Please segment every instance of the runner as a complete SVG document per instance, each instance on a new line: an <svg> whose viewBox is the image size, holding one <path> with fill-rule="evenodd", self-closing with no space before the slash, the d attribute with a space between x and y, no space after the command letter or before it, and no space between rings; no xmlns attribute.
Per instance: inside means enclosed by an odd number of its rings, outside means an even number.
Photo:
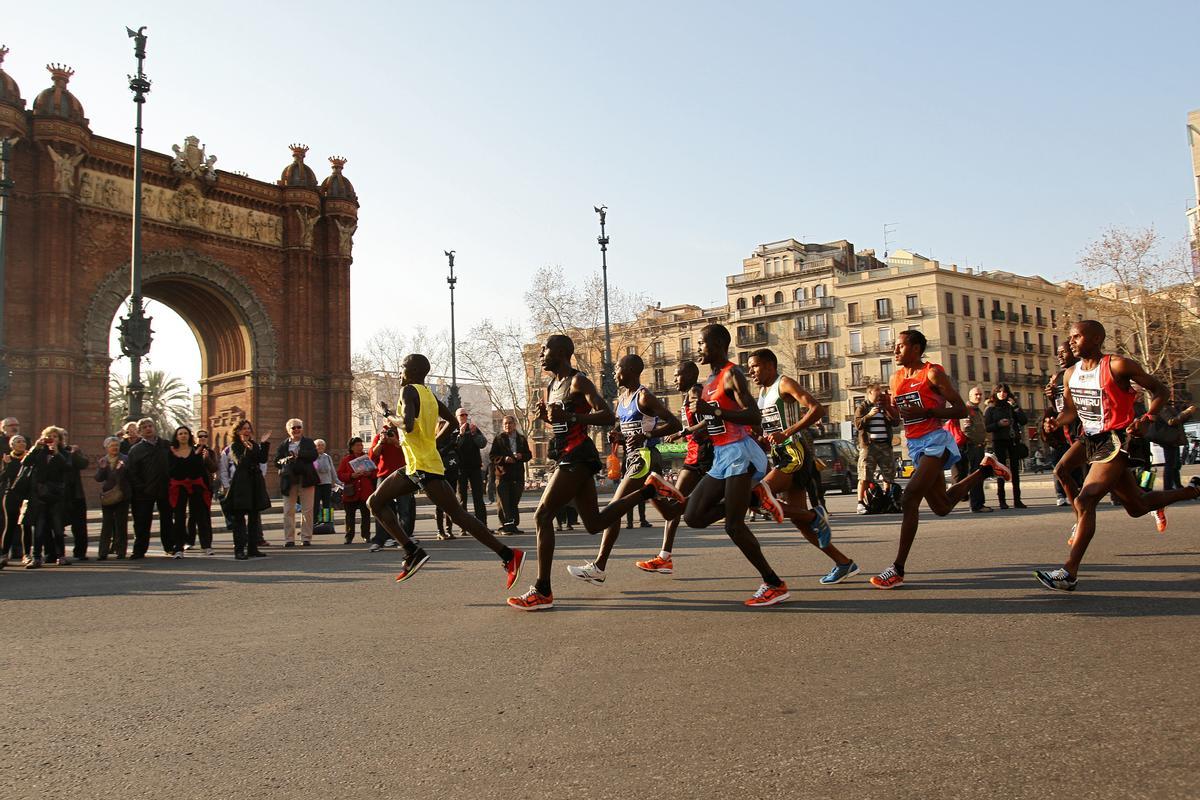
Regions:
<svg viewBox="0 0 1200 800"><path fill-rule="evenodd" d="M927 342L921 331L907 330L899 332L894 349L894 359L898 368L891 378L891 391L896 409L904 424L904 435L914 470L902 496L903 517L897 554L894 564L869 581L879 589L893 589L903 584L905 563L918 529L920 504L923 499L937 516L945 516L964 498L975 485L993 472L1000 477L1011 480L1011 472L990 452L985 452L977 469L947 489L943 472L960 460L960 454L951 433L943 427L944 420L965 418L968 413L964 403L941 366L923 360Z"/></svg>
<svg viewBox="0 0 1200 800"><path fill-rule="evenodd" d="M437 399L423 382L430 370L429 360L422 354L408 354L402 363L401 394L398 406L399 416L387 416L389 422L403 432L402 446L406 462L404 473L398 470L386 476L368 499L368 505L379 523L403 546L406 556L395 581L402 582L412 577L429 558L428 554L408 536L399 522L392 505L394 498L415 493L419 488L439 508L448 513L452 521L498 555L506 571L506 588L511 588L519 575L525 555L523 551L507 547L498 541L486 525L465 511L459 503L453 488L444 478L444 465L436 446L437 437L446 432L454 419L449 409Z"/></svg>
<svg viewBox="0 0 1200 800"><path fill-rule="evenodd" d="M600 455L587 431L588 426L610 427L615 420L615 415L589 378L570 365L574 350L573 340L564 335L551 335L542 347L542 367L553 375L533 411L534 418L550 426L553 434L549 456L558 463L547 483L535 515L537 535L538 573L535 584L523 595L508 598L508 605L526 612L553 608L551 574L555 544L554 523L556 513L573 501L581 521L589 533L597 533L620 521L621 517L641 501L650 499L659 493L673 496L677 492L670 484L654 475L647 476L647 485L641 489L611 502L602 510L598 509L595 476L601 469Z"/></svg>
<svg viewBox="0 0 1200 800"><path fill-rule="evenodd" d="M835 565L819 582L825 585L836 584L859 573L859 566L830 543L832 534L826 509L817 502L819 495L813 482L820 480L812 450L800 436L826 414L826 408L793 379L779 374L777 357L772 350L764 348L751 353L748 364L751 379L760 387L758 403L762 413L761 428L764 442L770 447L772 467L762 482L770 491L766 498L760 497L760 504L770 512L779 507L808 541L832 559ZM793 402L808 410L797 422L786 426L785 406ZM782 502L769 503L773 496L779 496ZM807 509L810 497L814 500L812 510Z"/></svg>
<svg viewBox="0 0 1200 800"><path fill-rule="evenodd" d="M1080 487L1074 476L1088 463L1080 432L1078 420L1067 427L1064 432L1071 444L1059 459L1053 470L1054 479L1058 481L1067 502L1073 506ZM1057 415L1061 415L1065 406L1064 396L1066 384L1066 375L1070 367L1074 366L1079 359L1072 351L1069 340L1061 343L1055 355L1059 369L1051 379L1045 390L1045 396ZM1073 544L1078 525L1078 515L1076 511L1076 520L1072 527L1068 545ZM1045 420L1042 424L1048 433L1054 430ZM1165 514L1163 526L1165 530Z"/></svg>
<svg viewBox="0 0 1200 800"><path fill-rule="evenodd" d="M771 606L789 599L788 587L768 563L757 540L747 526L745 517L753 489L766 474L768 466L766 456L750 435L749 428L760 424L762 415L752 396L745 376L739 368L727 359L731 339L728 329L718 324L710 324L701 330L699 348L700 363L709 365L711 373L701 389L701 398L694 403L697 417L705 422L714 447L713 465L688 498L684 518L690 528L703 529L724 517L726 534L761 575L763 584L744 604L751 607Z"/></svg>
<svg viewBox="0 0 1200 800"><path fill-rule="evenodd" d="M1047 589L1072 592L1077 586L1078 568L1095 531L1097 505L1110 491L1131 517L1138 517L1181 500L1200 498L1200 477L1194 477L1189 486L1167 491L1142 492L1132 474L1128 447L1130 437L1142 437L1168 398L1168 390L1159 380L1145 373L1140 364L1126 357L1104 354L1102 350L1106 332L1102 324L1092 319L1073 323L1069 332L1071 350L1081 360L1067 370L1063 412L1050 424L1057 429L1078 420L1081 424L1083 444L1090 467L1083 486L1073 502L1079 519L1077 530L1066 564L1059 569L1034 571L1035 578ZM1134 403L1138 393L1132 384L1136 384L1153 396L1146 414L1135 418Z"/></svg>
<svg viewBox="0 0 1200 800"><path fill-rule="evenodd" d="M683 430L665 437L664 441L672 443L687 438L687 449L684 462L676 480L675 488L686 498L712 466L713 452L712 443L706 432L706 424L697 417L694 404L700 398L699 369L694 361L685 360L676 367L674 374L675 387L681 394L681 406L687 427ZM678 513L669 516L664 513L665 522L662 547L658 555L644 561L638 561L634 564L644 571L662 574L673 574L672 552L674 539L682 513L681 507Z"/></svg>
<svg viewBox="0 0 1200 800"><path fill-rule="evenodd" d="M652 475L661 482L662 459L656 445L662 437L681 430L681 424L662 401L640 382L645 363L638 355L631 354L623 357L618 364L616 378L619 387L617 414L626 455L624 476L615 493L614 500L639 491ZM596 585L603 584L608 559L620 533L620 519L605 529L596 559L581 566L568 566L567 570L572 576ZM664 508L667 504L655 497L650 500L660 512L678 518L686 498L672 486L671 490L677 494L676 502L669 503L675 510Z"/></svg>

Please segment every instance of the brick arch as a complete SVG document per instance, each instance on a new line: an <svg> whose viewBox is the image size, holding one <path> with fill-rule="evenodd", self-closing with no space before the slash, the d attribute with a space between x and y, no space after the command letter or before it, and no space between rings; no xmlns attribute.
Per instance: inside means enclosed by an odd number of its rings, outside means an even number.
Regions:
<svg viewBox="0 0 1200 800"><path fill-rule="evenodd" d="M161 301L177 312L191 327L200 345L203 373L206 378L237 372L252 372L262 383L274 383L276 370L277 336L266 310L247 283L221 261L187 250L148 253L143 260L143 286L146 297ZM97 286L85 315L83 336L85 360L91 363L108 364L110 335L113 318L128 296L129 267L126 263L122 268L109 272Z"/></svg>

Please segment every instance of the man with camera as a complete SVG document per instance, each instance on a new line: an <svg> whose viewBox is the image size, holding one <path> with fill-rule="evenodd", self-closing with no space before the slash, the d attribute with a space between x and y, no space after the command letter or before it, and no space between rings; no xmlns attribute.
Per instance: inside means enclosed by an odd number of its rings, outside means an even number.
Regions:
<svg viewBox="0 0 1200 800"><path fill-rule="evenodd" d="M302 546L310 546L313 533L313 513L315 490L318 480L315 464L319 454L313 439L303 435L304 423L298 419L289 419L286 425L289 437L280 444L275 453L275 462L279 472L281 495L284 501L283 520L285 547L294 547L296 536L296 504L300 503L302 516L300 535Z"/></svg>
<svg viewBox="0 0 1200 800"><path fill-rule="evenodd" d="M893 410L888 388L879 384L867 386L865 402L859 404L855 414L854 424L858 434L859 455L858 470L858 500L856 513L860 515L867 514L866 495L867 484L879 474L885 491L889 491L895 480L895 459L892 448L893 428L900 421Z"/></svg>
<svg viewBox="0 0 1200 800"><path fill-rule="evenodd" d="M403 472L406 464L398 428L386 420L391 411L385 404L381 408L386 422L372 440L368 454L376 465L376 487L393 472ZM411 537L415 528L415 500L412 495L404 495L393 500L393 509L404 532ZM376 531L369 549L376 553L385 547L395 547L399 544L388 532L385 527L377 522Z"/></svg>
<svg viewBox="0 0 1200 800"><path fill-rule="evenodd" d="M464 408L458 408L455 418L458 425L455 441L459 471L458 484L459 503L466 508L468 487L472 496L475 517L486 524L487 514L484 498L484 485L482 451L488 444L486 437L478 427L469 421L469 412Z"/></svg>

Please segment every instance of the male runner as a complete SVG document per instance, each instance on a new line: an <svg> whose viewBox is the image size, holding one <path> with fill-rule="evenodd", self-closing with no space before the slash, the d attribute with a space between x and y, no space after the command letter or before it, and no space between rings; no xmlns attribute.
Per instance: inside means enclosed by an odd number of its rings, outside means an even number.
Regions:
<svg viewBox="0 0 1200 800"><path fill-rule="evenodd" d="M1054 477L1061 488L1066 500L1073 508L1081 480L1077 480L1076 476L1080 474L1087 461L1078 421L1076 421L1063 430L1071 444L1058 460L1053 470ZM1054 417L1062 413L1065 406L1066 375L1070 367L1074 366L1079 360L1072 350L1069 339L1060 344L1055 354L1059 369L1052 377L1045 390L1046 399L1054 410ZM1078 526L1078 513L1067 544L1073 544ZM1044 420L1043 425L1048 434L1055 429L1049 426L1049 420ZM1163 519L1163 528L1165 531L1165 513Z"/></svg>
<svg viewBox="0 0 1200 800"><path fill-rule="evenodd" d="M643 500L649 500L661 491L671 493L675 491L665 480L648 480L647 486L610 502L602 511L597 504L595 476L601 469L600 455L587 432L588 426L610 427L615 420L615 415L589 378L570 365L574 350L573 340L564 335L551 335L542 347L542 367L553 375L531 415L551 427L553 436L549 456L558 463L547 483L535 515L537 536L538 574L535 584L523 595L508 598L508 605L521 610L532 611L551 609L553 605L551 574L555 544L554 523L556 513L573 501L581 521L589 533L597 533L620 521L624 514Z"/></svg>
<svg viewBox="0 0 1200 800"><path fill-rule="evenodd" d="M684 360L675 368L674 377L676 389L682 394L681 402L686 428L665 437L663 441L672 442L687 438L687 449L683 465L678 475L675 486L682 496L687 497L712 466L713 447L706 431L706 423L698 419L695 410L695 403L700 397L698 379L700 370L694 361ZM665 521L662 547L658 555L647 560L634 562L636 566L644 571L665 574L673 574L672 548L681 513L670 515L664 514Z"/></svg>
<svg viewBox="0 0 1200 800"><path fill-rule="evenodd" d="M807 508L808 497L819 498L812 483L820 478L811 449L806 446L800 434L824 416L826 408L793 379L779 373L777 357L772 350L764 348L751 353L748 364L751 379L760 387L758 403L762 413L761 429L764 442L770 447L772 467L761 483L782 499L782 507L788 517L805 538L834 561L832 570L819 581L825 585L836 584L859 573L859 566L830 543L832 534L826 509L815 502L812 511ZM796 403L808 410L796 423L787 426L784 410L786 403Z"/></svg>
<svg viewBox="0 0 1200 800"><path fill-rule="evenodd" d="M1078 518L1077 532L1066 563L1059 569L1034 571L1036 579L1049 590L1072 591L1076 588L1079 566L1095 531L1097 504L1111 491L1131 517L1138 517L1181 500L1200 498L1200 477L1194 478L1189 486L1167 491L1142 492L1130 470L1131 462L1127 447L1129 438L1142 436L1168 398L1168 390L1159 380L1145 373L1140 364L1125 357L1104 354L1102 350L1106 332L1102 324L1092 319L1073 323L1069 333L1070 347L1080 360L1067 370L1063 412L1050 423L1054 430L1077 420L1081 423L1083 445L1090 468L1074 503ZM1153 395L1146 414L1135 418L1134 403L1138 393L1133 383Z"/></svg>
<svg viewBox="0 0 1200 800"><path fill-rule="evenodd" d="M616 378L619 387L616 413L626 453L626 462L624 475L614 495L614 500L638 491L652 478L655 485L661 480L676 496L677 518L681 512L686 498L661 477L662 459L656 446L659 439L682 429L680 421L673 415L663 402L640 382L645 362L634 353L623 357L618 363ZM568 566L567 570L572 576L596 585L603 584L608 559L620 533L620 519L605 529L596 559L581 566ZM662 504L655 498L650 499L663 512Z"/></svg>
<svg viewBox="0 0 1200 800"><path fill-rule="evenodd" d="M485 524L466 512L459 503L453 487L445 480L443 462L435 444L438 436L455 420L449 409L437 399L423 382L430 370L429 360L422 354L408 354L402 364L399 417L388 415L387 420L403 432L402 446L406 460L405 471L394 471L385 478L366 501L377 521L404 547L406 556L395 581L401 582L411 578L429 558L428 554L409 537L397 517L391 502L398 497L415 493L419 488L439 508L448 513L452 521L499 556L506 572L506 588L511 588L519 575L525 555L521 550L510 548L499 542Z"/></svg>
<svg viewBox="0 0 1200 800"><path fill-rule="evenodd" d="M896 409L904 425L904 434L914 471L903 493L901 502L903 514L897 556L892 566L870 579L871 585L881 589L893 589L903 584L905 563L918 529L920 504L923 499L936 515L945 516L980 482L992 472L1007 480L1012 479L1009 469L990 452L985 452L977 469L947 489L943 472L962 458L952 435L942 426L945 420L965 418L968 412L962 399L941 366L923 360L927 342L925 336L917 329L899 332L894 348L894 358L897 368L891 379L891 392Z"/></svg>
<svg viewBox="0 0 1200 800"><path fill-rule="evenodd" d="M684 518L690 528L703 529L724 517L726 533L743 554L760 573L763 584L744 604L751 607L767 607L783 602L790 597L787 586L771 567L762 552L758 542L746 524L745 517L753 489L768 472L767 456L750 435L750 427L760 424L762 415L751 393L745 374L727 358L731 337L727 327L711 323L700 331L699 362L710 366L711 373L702 386L701 397L695 404L696 415L707 424L707 432L714 446L713 465L688 498Z"/></svg>

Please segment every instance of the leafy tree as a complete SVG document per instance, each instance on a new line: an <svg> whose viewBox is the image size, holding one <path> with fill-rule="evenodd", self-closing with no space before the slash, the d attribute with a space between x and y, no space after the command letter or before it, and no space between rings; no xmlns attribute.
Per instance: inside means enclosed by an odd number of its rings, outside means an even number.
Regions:
<svg viewBox="0 0 1200 800"><path fill-rule="evenodd" d="M153 419L160 434L168 437L177 426L192 424L192 401L191 394L182 380L161 370L149 370L142 376L145 387L142 403L142 416ZM110 429L116 431L123 425L128 413L128 407L126 391L127 384L126 377L110 372L109 391Z"/></svg>

